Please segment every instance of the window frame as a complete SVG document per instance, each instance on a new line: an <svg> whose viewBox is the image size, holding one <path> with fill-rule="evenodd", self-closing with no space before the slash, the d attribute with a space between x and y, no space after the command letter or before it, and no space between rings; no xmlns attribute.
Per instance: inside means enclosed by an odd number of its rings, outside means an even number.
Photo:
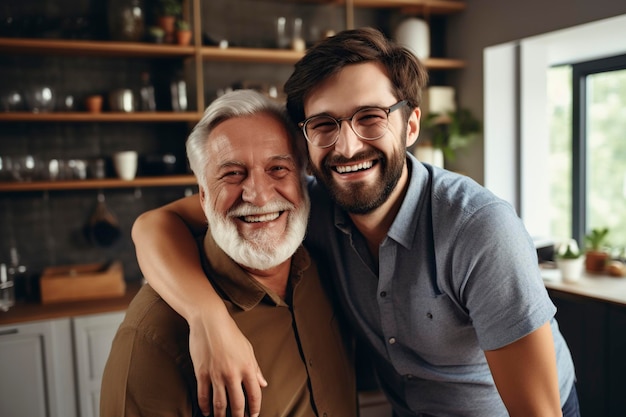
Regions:
<svg viewBox="0 0 626 417"><path fill-rule="evenodd" d="M541 171L550 163L548 157L549 131L547 113L547 71L550 67L566 63L588 61L626 54L626 14L484 48L484 186L510 203L517 211L531 236L537 240L551 238L549 220L545 214L545 208L550 202L548 185Z"/></svg>
<svg viewBox="0 0 626 417"><path fill-rule="evenodd" d="M572 72L572 199L572 224L571 229L573 238L582 244L588 228L587 209L587 112L587 76L607 72L619 70L626 70L626 54L623 54L605 58L571 64Z"/></svg>

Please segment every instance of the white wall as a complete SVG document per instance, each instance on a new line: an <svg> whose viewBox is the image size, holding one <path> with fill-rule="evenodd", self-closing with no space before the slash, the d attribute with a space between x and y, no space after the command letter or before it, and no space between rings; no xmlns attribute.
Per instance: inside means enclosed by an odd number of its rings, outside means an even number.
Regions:
<svg viewBox="0 0 626 417"><path fill-rule="evenodd" d="M547 116L547 68L557 64L571 63L618 55L626 53L626 14L565 29L487 48L484 52L485 146L485 186L512 203L517 209L532 236L547 236L549 231L548 219L545 213L549 195L546 167L549 162L548 158L549 134ZM519 107L519 128L501 123L510 119ZM509 189L519 186L519 200ZM506 72L507 76L499 77L492 75L499 72ZM519 64L514 58L519 44ZM519 148L519 154L513 155L509 150ZM514 85L519 85L519 90L515 89ZM507 79L510 84L503 84ZM512 99L511 94L517 91Z"/></svg>

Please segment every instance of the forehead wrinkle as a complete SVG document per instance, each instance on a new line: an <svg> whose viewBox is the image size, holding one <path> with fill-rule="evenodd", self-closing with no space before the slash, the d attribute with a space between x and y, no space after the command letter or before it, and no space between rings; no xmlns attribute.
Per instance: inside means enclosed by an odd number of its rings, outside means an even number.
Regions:
<svg viewBox="0 0 626 417"><path fill-rule="evenodd" d="M276 161L283 161L288 162L295 165L295 160L292 154L284 154L282 155L276 155L270 158L271 160Z"/></svg>

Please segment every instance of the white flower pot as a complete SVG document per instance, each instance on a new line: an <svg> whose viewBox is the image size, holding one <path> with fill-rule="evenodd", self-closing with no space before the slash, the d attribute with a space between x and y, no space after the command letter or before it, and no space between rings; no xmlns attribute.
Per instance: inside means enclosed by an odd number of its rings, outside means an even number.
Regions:
<svg viewBox="0 0 626 417"><path fill-rule="evenodd" d="M566 259L558 258L556 261L558 267L561 273L562 279L564 282L573 283L579 281L583 273L584 267L584 258L582 256L576 259Z"/></svg>

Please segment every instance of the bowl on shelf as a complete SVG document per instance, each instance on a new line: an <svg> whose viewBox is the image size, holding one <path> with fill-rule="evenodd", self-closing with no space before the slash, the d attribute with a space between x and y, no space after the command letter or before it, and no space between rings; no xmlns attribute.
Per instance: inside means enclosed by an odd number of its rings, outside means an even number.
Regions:
<svg viewBox="0 0 626 417"><path fill-rule="evenodd" d="M48 86L39 86L37 87L32 87L26 90L25 95L27 109L35 113L53 111L55 108L55 97L53 89Z"/></svg>

